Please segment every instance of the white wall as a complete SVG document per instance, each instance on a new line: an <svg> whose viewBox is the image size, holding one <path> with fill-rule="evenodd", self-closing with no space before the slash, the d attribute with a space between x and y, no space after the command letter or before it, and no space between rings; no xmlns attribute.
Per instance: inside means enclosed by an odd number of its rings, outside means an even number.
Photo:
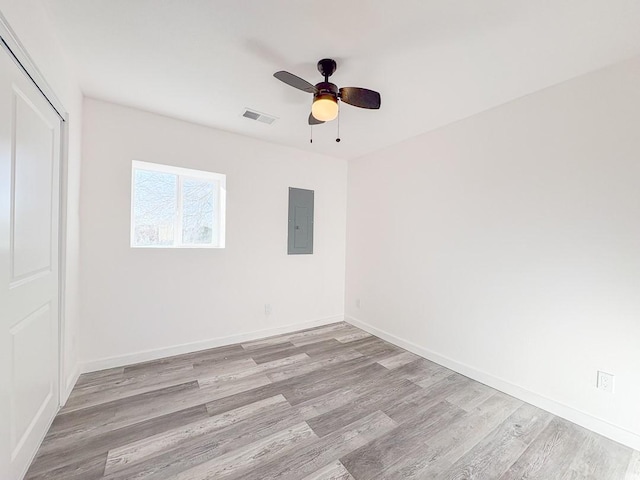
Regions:
<svg viewBox="0 0 640 480"><path fill-rule="evenodd" d="M323 323L342 320L344 311L344 282L347 161L309 153L92 99L85 99L84 111L83 165L81 198L82 330L83 356L87 369L95 369L239 340L248 336L263 336L287 328L302 328L310 322ZM130 249L130 207L131 163L133 159L224 173L227 177L226 249ZM315 231L313 255L287 256L288 190L289 186L315 190ZM265 303L272 304L272 315L265 316Z"/></svg>
<svg viewBox="0 0 640 480"><path fill-rule="evenodd" d="M640 449L640 87L640 58L577 78L349 163L346 317L467 374L513 393ZM603 393L595 388L597 369L616 374L616 394Z"/></svg>
<svg viewBox="0 0 640 480"><path fill-rule="evenodd" d="M67 162L66 182L63 186L67 198L66 213L66 229L63 233L66 243L66 265L60 267L65 269L66 282L65 307L65 326L63 342L64 356L62 373L66 386L65 399L75 383L78 372L79 302L78 298L79 252L79 196L82 113L82 94L73 68L61 47L49 19L48 13L39 0L0 0L0 13L5 17L30 56L68 112L69 116L69 150Z"/></svg>

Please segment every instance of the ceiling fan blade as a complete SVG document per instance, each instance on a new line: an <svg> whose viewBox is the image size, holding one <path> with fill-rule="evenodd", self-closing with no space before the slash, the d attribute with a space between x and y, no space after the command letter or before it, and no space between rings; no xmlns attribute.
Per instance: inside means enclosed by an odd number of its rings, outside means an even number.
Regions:
<svg viewBox="0 0 640 480"><path fill-rule="evenodd" d="M324 121L321 121L315 118L311 112L309 115L308 121L309 125L317 125L325 123Z"/></svg>
<svg viewBox="0 0 640 480"><path fill-rule="evenodd" d="M274 73L274 77L289 85L293 87L309 93L316 93L317 91L316 87L310 83L305 80L290 73L285 71L279 71Z"/></svg>
<svg viewBox="0 0 640 480"><path fill-rule="evenodd" d="M339 89L339 95L342 101L355 106L368 109L379 109L381 104L381 98L379 93L375 91L367 89L355 87L345 87Z"/></svg>

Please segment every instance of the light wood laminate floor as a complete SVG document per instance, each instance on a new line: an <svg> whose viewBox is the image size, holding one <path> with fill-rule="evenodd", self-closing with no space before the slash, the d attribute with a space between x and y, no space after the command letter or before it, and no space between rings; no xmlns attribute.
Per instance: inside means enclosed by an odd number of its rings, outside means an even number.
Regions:
<svg viewBox="0 0 640 480"><path fill-rule="evenodd" d="M26 478L31 479L98 480L302 479L306 480L431 479L640 480L640 454L569 422L414 355L342 322L332 325L81 376L66 406L58 414Z"/></svg>

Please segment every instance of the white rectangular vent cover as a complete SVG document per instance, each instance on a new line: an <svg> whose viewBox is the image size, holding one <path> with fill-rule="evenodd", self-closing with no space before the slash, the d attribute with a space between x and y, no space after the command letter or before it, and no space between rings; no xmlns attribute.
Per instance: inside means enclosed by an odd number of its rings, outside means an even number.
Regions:
<svg viewBox="0 0 640 480"><path fill-rule="evenodd" d="M269 125L275 122L276 118L272 116L246 108L242 116L249 119L256 120L263 123L269 124Z"/></svg>

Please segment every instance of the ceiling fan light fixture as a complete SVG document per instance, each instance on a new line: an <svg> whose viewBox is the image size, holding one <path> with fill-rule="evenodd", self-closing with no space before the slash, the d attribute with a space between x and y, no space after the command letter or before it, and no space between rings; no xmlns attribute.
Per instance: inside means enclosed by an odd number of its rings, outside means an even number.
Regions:
<svg viewBox="0 0 640 480"><path fill-rule="evenodd" d="M337 117L339 110L338 102L335 96L331 94L319 94L315 96L312 106L312 113L313 117L320 121L325 122L332 121Z"/></svg>
<svg viewBox="0 0 640 480"><path fill-rule="evenodd" d="M302 91L313 94L312 108L308 118L308 125L313 126L337 119L340 107L338 103L345 103L356 107L375 110L380 108L381 98L379 92L359 87L345 87L339 88L328 80L335 72L337 65L334 60L325 58L318 62L318 70L323 76L325 80L314 85L303 79L284 70L273 73L275 78L290 86Z"/></svg>

